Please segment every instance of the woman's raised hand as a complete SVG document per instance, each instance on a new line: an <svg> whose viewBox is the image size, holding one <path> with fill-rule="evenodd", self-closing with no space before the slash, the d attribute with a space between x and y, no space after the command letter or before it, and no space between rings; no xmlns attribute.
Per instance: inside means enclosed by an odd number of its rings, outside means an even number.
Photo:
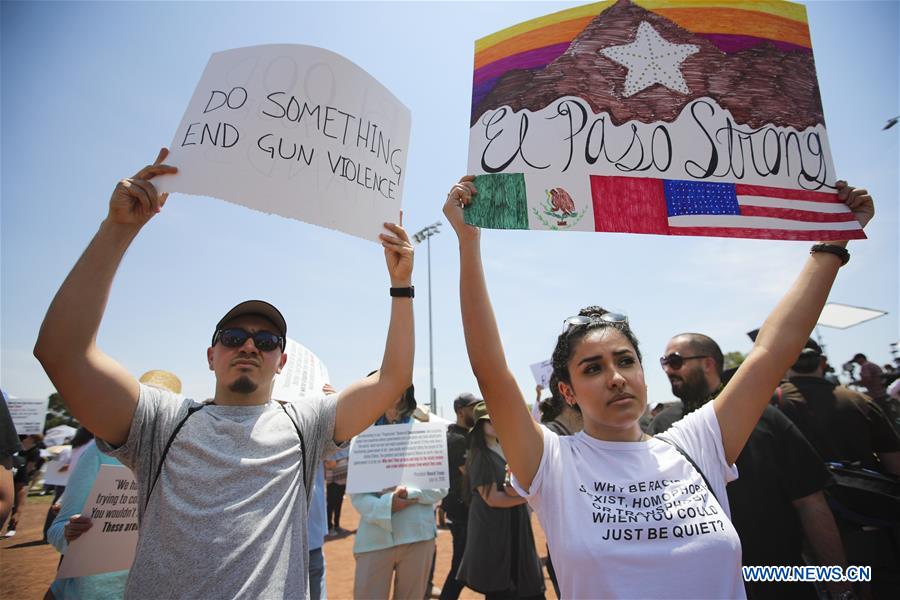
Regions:
<svg viewBox="0 0 900 600"><path fill-rule="evenodd" d="M846 181L841 180L836 183L839 199L845 203L854 214L862 227L865 228L869 221L873 218L875 213L873 199L866 189L849 186Z"/></svg>
<svg viewBox="0 0 900 600"><path fill-rule="evenodd" d="M474 226L465 223L464 214L465 207L473 201L473 195L477 194L477 190L473 182L474 176L468 175L461 178L458 183L454 184L447 196L443 211L445 215L461 241L478 239L480 235L480 229Z"/></svg>

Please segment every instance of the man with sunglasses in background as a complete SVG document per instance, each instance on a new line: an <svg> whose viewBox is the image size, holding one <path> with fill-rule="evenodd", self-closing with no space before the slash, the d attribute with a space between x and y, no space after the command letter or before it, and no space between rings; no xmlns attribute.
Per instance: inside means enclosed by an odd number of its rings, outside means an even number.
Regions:
<svg viewBox="0 0 900 600"><path fill-rule="evenodd" d="M821 459L793 423L777 409L769 405L765 410L736 461L739 477L726 487L734 525L741 539L743 566L803 565L803 535L808 539L819 564L847 566L840 535L823 493L831 478ZM660 363L670 381L673 394L682 400L665 409L650 424L650 433L661 433L681 418L714 398L723 390L724 358L719 345L705 334L685 333L674 337L668 343ZM747 594L752 600L782 598L817 598L813 584L798 582L746 582ZM848 583L828 583L828 588L834 597L853 592Z"/></svg>
<svg viewBox="0 0 900 600"><path fill-rule="evenodd" d="M411 275L414 251L403 228L385 223L393 235L381 235L391 283L391 317L382 366L374 375L350 385L339 394L312 398L284 406L271 399L274 377L285 365L286 320L273 305L257 300L240 303L225 314L215 326L206 358L216 380L214 399L201 405L164 390L141 385L121 365L98 349L96 337L116 270L132 240L166 202L149 180L178 170L162 163L168 152L163 148L155 162L117 185L110 200L108 216L54 298L42 326L34 351L73 415L97 435L98 445L134 471L139 485L139 541L126 588L127 598L308 598L308 498L315 471L324 455L363 430L388 409L411 383L414 345Z"/></svg>

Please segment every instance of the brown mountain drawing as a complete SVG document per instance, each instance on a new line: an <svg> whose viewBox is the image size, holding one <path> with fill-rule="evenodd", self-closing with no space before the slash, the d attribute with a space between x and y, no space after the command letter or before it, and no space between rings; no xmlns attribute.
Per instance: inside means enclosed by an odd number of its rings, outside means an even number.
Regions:
<svg viewBox="0 0 900 600"><path fill-rule="evenodd" d="M801 129L824 122L823 114L812 53L799 51L785 52L767 42L736 53L725 53L704 37L695 35L661 16L640 7L627 0L620 1L594 18L572 42L566 52L542 69L511 71L502 76L472 113L472 125L488 110L507 105L517 111L523 109L538 111L562 96L576 96L586 101L596 113L608 112L616 125L632 120L673 122L687 103L708 95L730 111L738 124L760 127L769 123ZM690 94L681 94L657 83L627 98L623 97L624 82L629 69L599 53L604 47L632 44L641 21L649 22L666 41L677 44L694 44L701 49L681 63L681 72L690 90Z"/></svg>

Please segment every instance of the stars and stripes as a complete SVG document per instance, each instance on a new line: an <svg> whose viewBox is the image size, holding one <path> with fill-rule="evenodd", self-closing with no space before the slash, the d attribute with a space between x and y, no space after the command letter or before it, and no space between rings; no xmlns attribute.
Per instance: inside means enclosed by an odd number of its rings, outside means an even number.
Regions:
<svg viewBox="0 0 900 600"><path fill-rule="evenodd" d="M596 230L655 234L807 240L859 239L866 237L854 215L838 198L835 192L807 191L731 183L620 177L591 176Z"/></svg>

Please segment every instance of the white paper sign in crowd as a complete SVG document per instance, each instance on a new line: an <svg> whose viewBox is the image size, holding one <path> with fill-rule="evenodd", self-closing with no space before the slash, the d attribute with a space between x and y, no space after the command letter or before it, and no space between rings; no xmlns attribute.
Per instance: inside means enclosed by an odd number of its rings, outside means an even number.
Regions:
<svg viewBox="0 0 900 600"><path fill-rule="evenodd" d="M45 469L44 485L66 486L70 473L71 448L67 446L58 456L47 461Z"/></svg>
<svg viewBox="0 0 900 600"><path fill-rule="evenodd" d="M212 196L268 213L277 214L349 233L370 240L376 240L384 222L398 222L402 195L410 131L410 112L391 92L360 67L334 52L306 45L265 45L221 51L212 55L175 134L166 163L179 167L178 175L162 177L154 181L160 191Z"/></svg>
<svg viewBox="0 0 900 600"><path fill-rule="evenodd" d="M548 359L541 362L530 365L530 368L537 384L546 389L549 387L549 381L553 371L552 366L552 361Z"/></svg>
<svg viewBox="0 0 900 600"><path fill-rule="evenodd" d="M27 435L43 433L49 402L49 398L39 399L29 399L23 398L7 397L6 402L17 433L20 435Z"/></svg>
<svg viewBox="0 0 900 600"><path fill-rule="evenodd" d="M423 423L414 420L406 424L372 426L352 440L348 468L347 493L378 492L390 487L402 485L424 489L449 488L448 461L446 435L446 425L439 423Z"/></svg>
<svg viewBox="0 0 900 600"><path fill-rule="evenodd" d="M81 515L92 517L93 525L90 529L69 545L57 573L57 579L83 576L129 569L134 559L138 533L137 511L138 507L138 489L131 470L123 466L101 465Z"/></svg>
<svg viewBox="0 0 900 600"><path fill-rule="evenodd" d="M285 366L275 379L272 396L274 399L284 402L297 402L308 396L321 395L323 386L330 381L327 369L320 359L308 349L294 340L288 338L286 343L285 352L288 358Z"/></svg>

